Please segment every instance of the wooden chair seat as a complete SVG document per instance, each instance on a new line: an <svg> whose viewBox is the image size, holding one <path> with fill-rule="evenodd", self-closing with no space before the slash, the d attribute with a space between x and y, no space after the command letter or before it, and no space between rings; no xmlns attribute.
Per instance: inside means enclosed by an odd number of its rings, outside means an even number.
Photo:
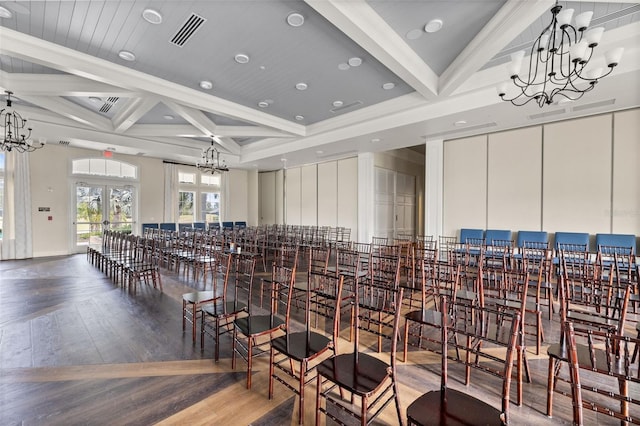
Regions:
<svg viewBox="0 0 640 426"><path fill-rule="evenodd" d="M358 359L357 364L354 359L355 353L347 353L338 355L319 364L317 368L318 373L343 389L353 393L359 396L366 396L370 395L382 387L385 381L389 376L389 364L379 359L365 353L358 353ZM357 370L353 367L358 366Z"/></svg>
<svg viewBox="0 0 640 426"><path fill-rule="evenodd" d="M284 320L278 317L274 317L269 315L253 315L246 317L238 318L235 320L235 324L239 331L246 336L250 335L256 337L272 333L281 327L285 323Z"/></svg>
<svg viewBox="0 0 640 426"><path fill-rule="evenodd" d="M408 425L438 426L442 425L453 426L503 425L500 410L474 397L459 391L447 388L444 392L440 391L431 391L421 396L407 408Z"/></svg>
<svg viewBox="0 0 640 426"><path fill-rule="evenodd" d="M183 306L182 311L182 328L184 333L186 322L192 323L192 338L194 345L196 342L196 335L197 319L200 315L202 306L204 304L213 302L215 296L213 291L200 291L196 292L186 293L182 295Z"/></svg>
<svg viewBox="0 0 640 426"><path fill-rule="evenodd" d="M280 353L286 353L288 357L298 361L307 360L329 349L332 339L324 335L313 332L308 333L304 332L298 332L274 338L271 343L272 347Z"/></svg>

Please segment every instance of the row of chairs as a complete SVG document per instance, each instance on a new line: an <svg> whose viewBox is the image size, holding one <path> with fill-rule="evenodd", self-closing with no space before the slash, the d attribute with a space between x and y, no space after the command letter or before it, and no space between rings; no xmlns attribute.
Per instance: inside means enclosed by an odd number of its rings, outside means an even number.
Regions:
<svg viewBox="0 0 640 426"><path fill-rule="evenodd" d="M156 242L150 239L118 231L104 230L102 236L102 241L99 247L88 246L87 251L87 257L91 264L101 270L116 283L126 287L135 294L139 283L143 281L148 285L152 284L154 288L159 288L162 292L162 284Z"/></svg>
<svg viewBox="0 0 640 426"><path fill-rule="evenodd" d="M170 231L184 231L192 229L197 230L222 230L226 231L241 230L247 228L247 224L246 221L225 221L221 222L213 222L209 223L205 222L179 223L142 223L142 229L143 235L147 230L160 229Z"/></svg>

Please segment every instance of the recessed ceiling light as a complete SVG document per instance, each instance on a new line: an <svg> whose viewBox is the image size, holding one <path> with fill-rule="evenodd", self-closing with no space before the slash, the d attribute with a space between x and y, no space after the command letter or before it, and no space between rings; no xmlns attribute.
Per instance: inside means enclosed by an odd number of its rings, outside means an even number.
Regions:
<svg viewBox="0 0 640 426"><path fill-rule="evenodd" d="M350 65L352 67L357 67L361 65L362 63L362 59L358 57L353 57L348 60L348 65Z"/></svg>
<svg viewBox="0 0 640 426"><path fill-rule="evenodd" d="M306 83L302 82L295 84L296 89L302 91L307 89L308 87L308 85Z"/></svg>
<svg viewBox="0 0 640 426"><path fill-rule="evenodd" d="M145 9L142 13L142 17L148 22L152 24L158 24L162 23L163 18L161 14L157 11L153 9Z"/></svg>
<svg viewBox="0 0 640 426"><path fill-rule="evenodd" d="M91 102L96 103L101 103L102 101L103 100L99 97L94 96L90 96L89 99Z"/></svg>
<svg viewBox="0 0 640 426"><path fill-rule="evenodd" d="M213 88L213 84L212 82L207 80L202 80L204 81L200 81L199 85L202 89L206 90L210 90Z"/></svg>
<svg viewBox="0 0 640 426"><path fill-rule="evenodd" d="M290 26L294 27L298 27L303 25L305 19L303 15L294 11L287 16L287 22Z"/></svg>
<svg viewBox="0 0 640 426"><path fill-rule="evenodd" d="M267 108L269 105L270 104L266 101L261 101L257 103L260 108Z"/></svg>
<svg viewBox="0 0 640 426"><path fill-rule="evenodd" d="M395 83L391 82L387 82L382 85L382 88L385 90L390 90L394 88L395 88Z"/></svg>
<svg viewBox="0 0 640 426"><path fill-rule="evenodd" d="M458 126L462 126L467 124L467 121L465 120L459 120L453 123L455 124L453 125Z"/></svg>
<svg viewBox="0 0 640 426"><path fill-rule="evenodd" d="M8 19L12 18L13 15L12 12L4 7L0 6L0 18L4 18Z"/></svg>
<svg viewBox="0 0 640 426"><path fill-rule="evenodd" d="M430 33L434 33L438 31L442 28L444 22L440 19L433 19L426 24L424 28L425 32Z"/></svg>
<svg viewBox="0 0 640 426"><path fill-rule="evenodd" d="M266 66L264 65L260 65L259 68L261 70L266 70Z"/></svg>
<svg viewBox="0 0 640 426"><path fill-rule="evenodd" d="M304 120L304 116L300 115L296 115L295 118L298 121L300 121Z"/></svg>
<svg viewBox="0 0 640 426"><path fill-rule="evenodd" d="M350 69L350 65L346 63L341 63L338 65L338 69L344 71Z"/></svg>
<svg viewBox="0 0 640 426"><path fill-rule="evenodd" d="M405 37L410 40L415 40L421 37L423 34L424 33L422 29L412 29L406 33Z"/></svg>
<svg viewBox="0 0 640 426"><path fill-rule="evenodd" d="M280 161L285 162L288 160L285 158L280 158Z"/></svg>
<svg viewBox="0 0 640 426"><path fill-rule="evenodd" d="M381 139L379 138L372 138L371 141L371 143L375 143L380 142Z"/></svg>
<svg viewBox="0 0 640 426"><path fill-rule="evenodd" d="M249 62L249 56L245 54L236 54L234 58L237 63L241 64L245 64Z"/></svg>
<svg viewBox="0 0 640 426"><path fill-rule="evenodd" d="M316 154L322 154L325 152L322 150L318 150L317 149Z"/></svg>
<svg viewBox="0 0 640 426"><path fill-rule="evenodd" d="M134 61L136 58L135 54L129 51L123 50L119 52L118 55L121 59L128 61Z"/></svg>
<svg viewBox="0 0 640 426"><path fill-rule="evenodd" d="M335 101L331 104L335 107L339 107L343 105L343 101L338 100L336 101Z"/></svg>
<svg viewBox="0 0 640 426"><path fill-rule="evenodd" d="M172 120L175 118L171 115L167 114L168 115L163 115L163 118L166 120Z"/></svg>

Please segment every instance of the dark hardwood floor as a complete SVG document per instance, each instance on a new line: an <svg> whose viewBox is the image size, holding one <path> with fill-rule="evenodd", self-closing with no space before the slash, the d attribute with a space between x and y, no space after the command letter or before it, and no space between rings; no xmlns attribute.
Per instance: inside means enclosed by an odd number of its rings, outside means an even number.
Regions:
<svg viewBox="0 0 640 426"><path fill-rule="evenodd" d="M245 363L240 359L236 370L231 369L231 344L229 335L222 337L220 362L213 363L213 343L208 339L203 351L191 343L190 330L183 334L181 324L181 294L204 286L163 270L164 293L142 284L136 296L116 285L88 263L84 254L65 257L0 262L0 425L138 425L157 424L287 425L296 423L297 400L290 391L277 383L274 400L267 398L268 367L266 358L257 358L252 390L245 390ZM531 342L528 354L534 382L524 385L524 406L511 405L511 417L513 425L571 424L571 402L557 395L553 420L545 416L547 361L544 348L540 356L534 355ZM439 359L430 353L413 349L406 364L399 362L400 393L403 409L422 393L439 387ZM474 378L468 388L455 378L451 379L450 386L480 395L488 402L499 406L499 382ZM396 424L394 407L389 406L375 424ZM315 397L308 397L305 406L305 422L313 425ZM545 322L548 343L557 338L557 318L551 323ZM587 412L588 424L615 423Z"/></svg>

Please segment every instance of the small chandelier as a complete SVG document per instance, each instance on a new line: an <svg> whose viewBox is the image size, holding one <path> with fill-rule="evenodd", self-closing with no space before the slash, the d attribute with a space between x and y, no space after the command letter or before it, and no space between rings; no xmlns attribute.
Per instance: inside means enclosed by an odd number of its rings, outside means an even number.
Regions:
<svg viewBox="0 0 640 426"><path fill-rule="evenodd" d="M29 127L25 129L27 121L16 111L12 108L11 91L4 91L7 94L6 107L0 110L0 114L1 120L0 125L4 130L4 136L0 146L3 151L9 152L14 150L21 153L28 152L32 152L44 146L44 142L35 142L30 139L32 128Z"/></svg>
<svg viewBox="0 0 640 426"><path fill-rule="evenodd" d="M556 0L555 6L551 9L552 21L542 32L531 48L529 59L529 68L523 74L521 69L525 51L514 52L511 56L512 60L508 67L509 76L517 88L517 95L510 98L506 97L508 83L502 84L498 89L498 93L502 100L508 101L517 106L522 106L533 100L541 107L553 103L556 96L572 101L580 99L585 93L592 90L600 79L610 74L618 64L624 49L617 48L605 53L605 62L609 70L604 71L600 68L585 69L593 54L594 49L599 43L604 31L603 26L587 30L593 14L591 10L575 16L575 26L571 25L574 9L563 10Z"/></svg>
<svg viewBox="0 0 640 426"><path fill-rule="evenodd" d="M215 174L229 171L229 170L224 161L220 159L220 152L216 149L215 145L215 141L212 136L211 144L208 148L204 149L202 153L202 162L196 163L196 166L201 172Z"/></svg>

